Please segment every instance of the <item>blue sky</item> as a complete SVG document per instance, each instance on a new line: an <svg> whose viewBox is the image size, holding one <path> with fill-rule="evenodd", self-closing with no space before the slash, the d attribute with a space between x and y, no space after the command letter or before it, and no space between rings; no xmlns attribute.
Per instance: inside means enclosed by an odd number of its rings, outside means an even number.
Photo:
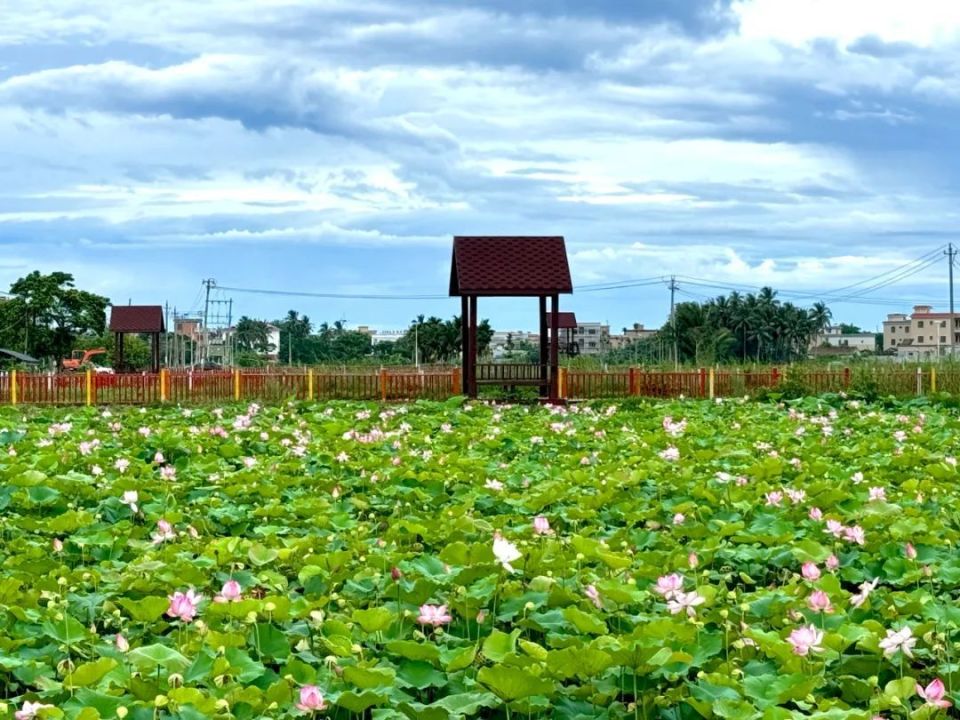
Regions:
<svg viewBox="0 0 960 720"><path fill-rule="evenodd" d="M960 115L960 2L886 0L487 0L173 0L133 3L122 0L29 0L0 8L0 287L32 269L72 271L80 284L122 303L164 303L195 310L204 277L224 286L352 294L445 294L452 234L564 234L577 286L679 275L680 300L699 299L728 287L773 286L803 305L822 295L839 319L874 327L888 311L907 310L914 300L947 306L946 260L894 270L956 239L960 174L956 128ZM294 306L316 319L398 328L419 312L449 316L459 309L453 300L378 302L223 293L234 298L234 313L271 318ZM578 293L561 303L583 318L659 326L668 310L669 293L662 281L611 291ZM535 302L495 301L480 308L501 329L532 327Z"/></svg>

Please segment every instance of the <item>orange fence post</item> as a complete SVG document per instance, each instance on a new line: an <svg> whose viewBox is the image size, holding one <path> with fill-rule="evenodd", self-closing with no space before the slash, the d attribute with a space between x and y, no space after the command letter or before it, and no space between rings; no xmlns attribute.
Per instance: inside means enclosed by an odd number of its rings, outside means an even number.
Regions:
<svg viewBox="0 0 960 720"><path fill-rule="evenodd" d="M456 396L461 394L461 372L460 368L454 368L452 371L452 394Z"/></svg>
<svg viewBox="0 0 960 720"><path fill-rule="evenodd" d="M706 368L699 368L699 393L700 397L706 396L706 383L707 385Z"/></svg>
<svg viewBox="0 0 960 720"><path fill-rule="evenodd" d="M161 368L159 376L160 388L160 402L167 402L169 398L169 369L165 368Z"/></svg>
<svg viewBox="0 0 960 720"><path fill-rule="evenodd" d="M771 383L775 386L779 385L780 379L780 373L778 368L773 368L771 372Z"/></svg>
<svg viewBox="0 0 960 720"><path fill-rule="evenodd" d="M91 369L88 368L86 371L86 405L90 407L93 403L93 375Z"/></svg>
<svg viewBox="0 0 960 720"><path fill-rule="evenodd" d="M17 405L18 401L17 370L12 370L10 374L9 380L10 384L10 389L11 405Z"/></svg>
<svg viewBox="0 0 960 720"><path fill-rule="evenodd" d="M380 371L380 376L379 380L381 397L382 402L386 402L387 398L387 370L383 368Z"/></svg>
<svg viewBox="0 0 960 720"><path fill-rule="evenodd" d="M843 373L843 378L844 388L848 388L850 384L850 380L851 372L849 367L845 367Z"/></svg>
<svg viewBox="0 0 960 720"><path fill-rule="evenodd" d="M234 400L239 402L241 394L241 378L239 369L235 369L233 372L234 376L233 378L234 382Z"/></svg>

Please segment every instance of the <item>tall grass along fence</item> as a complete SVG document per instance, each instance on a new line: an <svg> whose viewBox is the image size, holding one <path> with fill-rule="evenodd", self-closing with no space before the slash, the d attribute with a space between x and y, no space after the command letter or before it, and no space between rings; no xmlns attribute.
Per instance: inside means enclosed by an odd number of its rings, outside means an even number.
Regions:
<svg viewBox="0 0 960 720"><path fill-rule="evenodd" d="M0 374L0 404L61 405L147 405L167 402L185 405L242 401L279 402L289 400L356 400L379 401L443 400L462 393L460 369L435 369L393 368L334 371L319 369L253 369L196 372L164 370L158 373L125 374L8 372ZM766 369L757 371L708 369L669 372L627 368L599 371L560 369L559 395L567 400L612 399L635 397L668 398L705 398L750 396L772 391L812 394L846 391L883 396L921 395L941 391L960 393L960 370L877 368L855 370Z"/></svg>

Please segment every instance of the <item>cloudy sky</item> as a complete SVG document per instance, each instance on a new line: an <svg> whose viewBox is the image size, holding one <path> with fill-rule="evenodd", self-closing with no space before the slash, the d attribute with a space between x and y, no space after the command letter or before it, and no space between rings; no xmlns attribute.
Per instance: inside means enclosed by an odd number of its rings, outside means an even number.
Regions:
<svg viewBox="0 0 960 720"><path fill-rule="evenodd" d="M661 278L677 274L681 301L769 283L803 305L823 296L839 318L872 327L886 314L923 299L945 307L947 263L941 252L959 221L960 3L937 0L258 0L23 0L0 5L0 287L33 268L71 270L80 284L122 303L163 303L196 310L204 277L228 287L361 295L444 295L452 234L564 234L578 292L562 302L583 318L658 326L668 309L669 293ZM455 301L293 298L222 291L238 313L271 318L294 306L315 318L396 328L418 312L452 315ZM534 303L488 302L481 311L505 329L532 326ZM600 291L598 285L636 280L632 286Z"/></svg>

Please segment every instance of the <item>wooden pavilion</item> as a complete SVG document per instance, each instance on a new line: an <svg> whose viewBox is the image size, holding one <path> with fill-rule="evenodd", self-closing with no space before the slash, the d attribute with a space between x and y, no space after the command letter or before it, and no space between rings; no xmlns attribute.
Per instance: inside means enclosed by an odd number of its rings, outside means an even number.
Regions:
<svg viewBox="0 0 960 720"><path fill-rule="evenodd" d="M151 372L158 373L160 369L160 337L165 331L165 324L162 306L157 305L141 306L112 306L111 311L109 330L115 334L115 348L114 367L119 373L125 369L124 350L124 336L129 333L140 334L149 334L151 338Z"/></svg>
<svg viewBox="0 0 960 720"><path fill-rule="evenodd" d="M576 335L578 325L575 313L571 312L559 312L557 325L560 339L559 353L569 357L573 357L579 354L579 346ZM550 322L552 327L552 313L550 313Z"/></svg>
<svg viewBox="0 0 960 720"><path fill-rule="evenodd" d="M464 394L475 398L480 384L509 386L524 385L539 386L541 399L558 401L559 295L573 292L564 238L559 236L455 236L453 243L449 296L461 298L462 358L462 373ZM477 299L481 297L537 297L539 301L539 365L492 364L477 366Z"/></svg>

